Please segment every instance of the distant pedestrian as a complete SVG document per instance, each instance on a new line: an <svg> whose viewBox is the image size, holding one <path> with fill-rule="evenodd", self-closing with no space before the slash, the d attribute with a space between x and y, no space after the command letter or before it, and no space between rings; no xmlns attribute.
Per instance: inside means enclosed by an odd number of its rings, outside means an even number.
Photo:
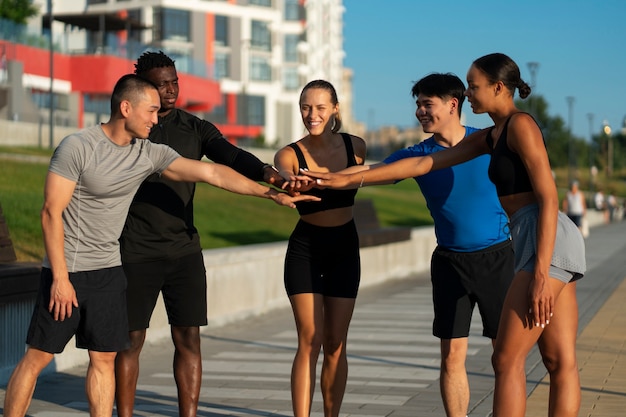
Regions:
<svg viewBox="0 0 626 417"><path fill-rule="evenodd" d="M573 181L562 203L562 210L582 232L583 220L586 214L586 204L584 194L579 189L579 185L578 181Z"/></svg>

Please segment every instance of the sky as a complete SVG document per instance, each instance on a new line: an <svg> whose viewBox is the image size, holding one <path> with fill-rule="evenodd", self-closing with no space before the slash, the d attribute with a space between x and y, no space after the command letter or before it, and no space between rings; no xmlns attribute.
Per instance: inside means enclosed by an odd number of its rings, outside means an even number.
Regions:
<svg viewBox="0 0 626 417"><path fill-rule="evenodd" d="M500 52L512 58L520 68L522 78L532 87L532 80L528 62L538 62L533 92L544 97L548 104L548 114L553 117L560 116L569 127L570 109L567 97L573 97L572 112L572 131L575 136L588 140L592 132L599 133L605 120L615 133L621 128L626 114L626 0L620 0L380 0L344 0L344 66L353 69L353 110L357 120L366 124L368 129L392 125L406 127L415 125L415 104L410 92L415 81L433 72L453 72L466 83L466 73L473 60L489 53ZM474 115L466 100L463 107L466 124L480 128L492 125L491 119L486 114Z"/></svg>

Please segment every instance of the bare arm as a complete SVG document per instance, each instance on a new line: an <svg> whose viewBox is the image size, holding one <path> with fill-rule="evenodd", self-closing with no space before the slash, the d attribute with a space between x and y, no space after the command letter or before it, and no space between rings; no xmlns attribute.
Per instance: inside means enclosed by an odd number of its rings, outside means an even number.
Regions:
<svg viewBox="0 0 626 417"><path fill-rule="evenodd" d="M538 326L547 324L553 311L556 295L552 293L548 284L549 272L556 236L558 210L559 206L557 190L552 175L547 153L539 127L530 116L520 113L511 119L508 132L508 144L520 157L525 166L532 184L539 208L537 227L537 249L534 275L534 279L529 288L529 301L534 321Z"/></svg>
<svg viewBox="0 0 626 417"><path fill-rule="evenodd" d="M70 202L76 183L50 171L46 178L44 189L44 203L41 213L41 221L45 250L51 266L52 274L52 282L50 298L48 309L53 315L55 320L63 320L72 315L72 305L77 308L78 304L74 288L70 281L64 251L64 229L62 217L63 212Z"/></svg>
<svg viewBox="0 0 626 417"><path fill-rule="evenodd" d="M459 145L440 152L421 157L415 157L407 158L388 164L381 163L366 167L356 172L345 173L345 170L338 173L301 172L301 178L311 177L317 180L318 185L333 188L357 188L361 186L393 183L391 182L423 175L435 170L449 167L472 159L482 154L489 152L485 139L488 130L484 129L465 138Z"/></svg>
<svg viewBox="0 0 626 417"><path fill-rule="evenodd" d="M167 178L174 181L197 182L204 182L231 192L239 194L271 199L278 204L290 207L295 209L295 202L302 201L319 201L317 197L304 195L296 196L290 196L286 193L280 192L270 187L262 185L249 179L230 168L224 165L213 163L208 163L180 157L170 164L167 169L163 171L162 175Z"/></svg>

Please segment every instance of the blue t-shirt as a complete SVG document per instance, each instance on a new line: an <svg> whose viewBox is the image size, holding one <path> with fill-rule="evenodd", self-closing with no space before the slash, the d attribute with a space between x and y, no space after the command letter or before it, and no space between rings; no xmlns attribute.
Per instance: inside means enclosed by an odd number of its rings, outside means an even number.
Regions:
<svg viewBox="0 0 626 417"><path fill-rule="evenodd" d="M501 206L494 185L488 178L489 155L482 155L467 162L448 168L433 171L425 175L415 178L426 200L428 208L434 221L437 242L441 247L458 252L471 252L480 250L509 239L508 218ZM397 151L382 161L386 164L406 158L431 154L448 148L436 143L433 136L416 145ZM466 136L478 130L470 127L466 127Z"/></svg>

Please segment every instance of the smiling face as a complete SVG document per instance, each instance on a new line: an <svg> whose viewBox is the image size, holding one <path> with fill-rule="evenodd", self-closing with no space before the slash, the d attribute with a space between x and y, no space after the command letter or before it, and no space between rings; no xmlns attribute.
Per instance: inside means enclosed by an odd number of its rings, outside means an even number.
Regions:
<svg viewBox="0 0 626 417"><path fill-rule="evenodd" d="M424 133L439 133L450 123L459 124L458 113L456 109L458 100L454 98L448 98L445 100L437 96L427 96L423 94L419 94L416 101L416 117L422 126Z"/></svg>
<svg viewBox="0 0 626 417"><path fill-rule="evenodd" d="M159 93L153 88L145 88L143 94L138 95L136 99L121 104L126 107L124 111L126 118L126 130L134 137L140 139L147 139L151 129L158 121L157 113L160 107L159 102Z"/></svg>
<svg viewBox="0 0 626 417"><path fill-rule="evenodd" d="M318 136L325 132L331 132L335 116L338 111L338 104L334 104L331 99L331 95L328 90L321 88L308 88L302 94L300 100L300 111L303 123L311 136Z"/></svg>
<svg viewBox="0 0 626 417"><path fill-rule="evenodd" d="M160 98L161 107L159 114L163 116L169 113L175 106L179 93L179 88L177 72L174 66L167 66L154 68L145 73L144 77L151 82L157 87Z"/></svg>
<svg viewBox="0 0 626 417"><path fill-rule="evenodd" d="M468 71L467 76L467 81L468 87L465 93L474 113L484 113L489 111L491 99L494 97L494 84L490 82L484 72L472 65Z"/></svg>

